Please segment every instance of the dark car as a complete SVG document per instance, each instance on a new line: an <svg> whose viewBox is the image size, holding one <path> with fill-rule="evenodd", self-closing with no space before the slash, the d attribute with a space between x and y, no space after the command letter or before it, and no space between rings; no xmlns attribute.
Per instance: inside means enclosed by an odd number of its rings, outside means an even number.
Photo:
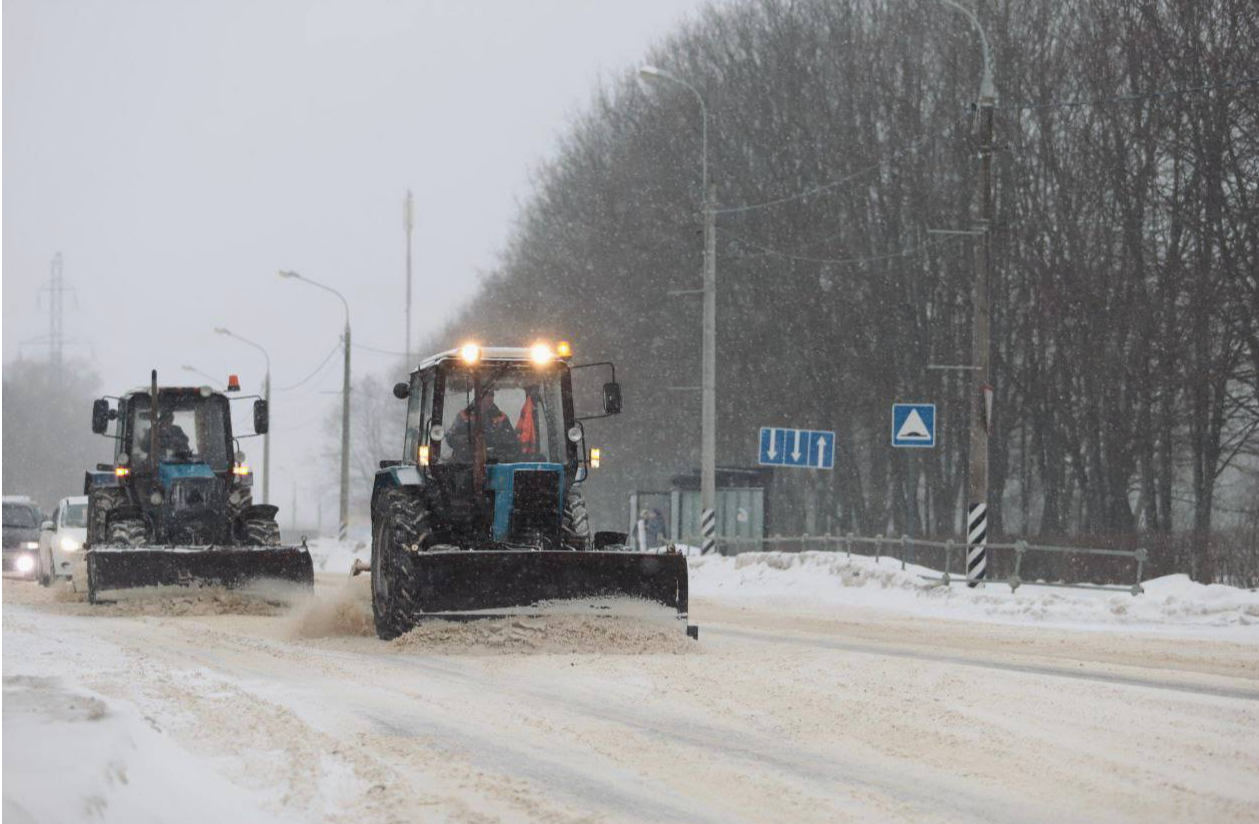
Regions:
<svg viewBox="0 0 1259 824"><path fill-rule="evenodd" d="M5 496L2 503L3 509L3 572L30 578L35 576L37 565L37 553L42 512L36 504L25 496Z"/></svg>

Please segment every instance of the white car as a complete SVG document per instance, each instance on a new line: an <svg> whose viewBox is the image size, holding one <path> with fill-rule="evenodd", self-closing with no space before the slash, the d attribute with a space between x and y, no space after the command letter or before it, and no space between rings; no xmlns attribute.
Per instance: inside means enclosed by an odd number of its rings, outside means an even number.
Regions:
<svg viewBox="0 0 1259 824"><path fill-rule="evenodd" d="M81 555L86 536L88 501L86 496L61 498L50 519L41 525L38 553L38 579L43 586L50 586L59 578L72 578L73 562Z"/></svg>

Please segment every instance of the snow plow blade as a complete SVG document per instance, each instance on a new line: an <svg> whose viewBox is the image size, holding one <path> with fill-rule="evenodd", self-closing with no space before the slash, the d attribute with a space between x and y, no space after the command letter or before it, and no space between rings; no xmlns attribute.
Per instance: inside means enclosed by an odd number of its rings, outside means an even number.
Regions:
<svg viewBox="0 0 1259 824"><path fill-rule="evenodd" d="M295 546L179 548L175 547L133 548L97 548L86 552L88 601L92 603L112 599L122 592L158 587L204 588L209 587L237 589L268 581L277 581L306 588L313 588L313 563L307 547Z"/></svg>
<svg viewBox="0 0 1259 824"><path fill-rule="evenodd" d="M416 617L458 617L462 614L510 610L513 614L549 603L616 598L627 598L653 602L673 610L684 620L688 611L688 574L685 558L679 554L658 554L606 551L493 551L437 551L411 555L411 596L420 609Z"/></svg>

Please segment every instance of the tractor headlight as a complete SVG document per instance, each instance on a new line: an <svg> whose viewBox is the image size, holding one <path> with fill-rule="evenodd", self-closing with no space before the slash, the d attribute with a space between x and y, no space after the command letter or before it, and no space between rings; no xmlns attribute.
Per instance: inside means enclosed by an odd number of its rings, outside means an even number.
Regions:
<svg viewBox="0 0 1259 824"><path fill-rule="evenodd" d="M38 549L38 542L34 541L26 541L21 543L22 549L33 550Z"/></svg>
<svg viewBox="0 0 1259 824"><path fill-rule="evenodd" d="M468 343L463 346L460 351L460 356L465 363L471 364L475 363L480 359L481 351L480 347L474 343Z"/></svg>
<svg viewBox="0 0 1259 824"><path fill-rule="evenodd" d="M81 546L80 542L68 536L60 538L60 546L63 551L71 552L79 550Z"/></svg>
<svg viewBox="0 0 1259 824"><path fill-rule="evenodd" d="M15 569L20 573L25 574L31 572L35 567L35 561L33 557L29 555L22 555L17 558L15 562Z"/></svg>
<svg viewBox="0 0 1259 824"><path fill-rule="evenodd" d="M580 426L573 426L568 430L567 435L570 441L576 443L581 441L583 432Z"/></svg>
<svg viewBox="0 0 1259 824"><path fill-rule="evenodd" d="M155 491L150 495L149 499L152 505L156 506L162 503L163 498L160 492Z"/></svg>

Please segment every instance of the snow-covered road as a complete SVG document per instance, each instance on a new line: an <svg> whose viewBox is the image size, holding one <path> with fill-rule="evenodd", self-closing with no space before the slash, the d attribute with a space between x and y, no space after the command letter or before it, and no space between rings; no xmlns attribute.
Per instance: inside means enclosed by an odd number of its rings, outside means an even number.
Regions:
<svg viewBox="0 0 1259 824"><path fill-rule="evenodd" d="M664 821L673 822L996 821L1255 821L1259 816L1259 648L1251 634L1228 637L954 621L862 606L782 604L726 597L698 598L691 610L702 640L648 625L627 632L570 625L549 628L536 620L440 630L386 644L367 634L365 580L321 573L315 603L289 612L254 604L253 614L220 614L215 604L91 608L25 582L4 581L4 815L6 821L226 821L319 821Z"/></svg>

